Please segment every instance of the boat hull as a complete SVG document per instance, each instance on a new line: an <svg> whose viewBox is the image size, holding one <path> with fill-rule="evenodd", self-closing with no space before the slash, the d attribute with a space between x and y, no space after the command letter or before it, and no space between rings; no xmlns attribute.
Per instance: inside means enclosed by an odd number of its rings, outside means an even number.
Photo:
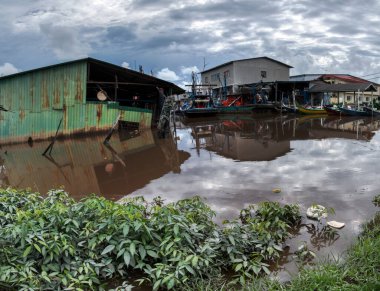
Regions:
<svg viewBox="0 0 380 291"><path fill-rule="evenodd" d="M346 115L353 116L369 116L369 113L363 110L358 110L352 109L341 107L339 107L339 110Z"/></svg>
<svg viewBox="0 0 380 291"><path fill-rule="evenodd" d="M298 112L302 114L314 115L315 114L327 114L327 111L324 109L316 109L306 108L302 106L299 106L298 108Z"/></svg>
<svg viewBox="0 0 380 291"><path fill-rule="evenodd" d="M337 108L334 108L330 106L326 106L322 107L324 108L328 115L344 115L344 113Z"/></svg>
<svg viewBox="0 0 380 291"><path fill-rule="evenodd" d="M367 112L369 116L380 116L380 111L375 109L373 109L369 107L364 107L363 110Z"/></svg>
<svg viewBox="0 0 380 291"><path fill-rule="evenodd" d="M216 108L193 108L182 111L182 113L187 117L205 117L214 116L218 113L218 109Z"/></svg>

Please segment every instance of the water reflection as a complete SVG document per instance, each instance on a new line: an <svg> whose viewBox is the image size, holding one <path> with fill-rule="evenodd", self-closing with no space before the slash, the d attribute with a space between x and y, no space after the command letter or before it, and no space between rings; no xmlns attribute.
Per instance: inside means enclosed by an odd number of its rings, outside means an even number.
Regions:
<svg viewBox="0 0 380 291"><path fill-rule="evenodd" d="M378 130L380 126L380 121L361 117L346 117L342 118L333 116L309 116L286 118L274 116L251 119L199 120L181 125L191 127L191 136L194 138L198 156L202 148L219 154L219 155L239 161L270 161L286 154L291 151L290 142L293 140L339 138L369 141L375 135L374 131Z"/></svg>
<svg viewBox="0 0 380 291"><path fill-rule="evenodd" d="M180 166L190 155L184 151L177 151L172 139L159 139L150 131L146 131L130 139L125 140L125 134L114 136L107 146L103 144L104 136L97 136L59 141L56 142L51 155L41 156L49 142L34 143L33 146L22 144L3 146L0 157L0 187L12 186L19 188L29 188L44 193L53 187L64 187L70 194L76 198L84 197L91 193L101 194L111 199L117 199L143 187L151 181L171 172L180 174Z"/></svg>
<svg viewBox="0 0 380 291"><path fill-rule="evenodd" d="M216 221L238 217L240 209L261 201L275 201L299 204L303 212L312 204L320 204L336 209L332 219L346 224L337 237L328 237L305 218L298 231L299 237L288 241L287 255L293 254L301 240L307 241L310 248L320 255L338 255L350 245L358 233L360 223L370 218L377 209L371 204L372 197L380 192L380 185L376 179L380 163L380 120L362 117L356 118L320 116L291 117L275 115L268 115L253 118L229 117L218 119L196 120L187 123L182 120L177 120L175 138L159 138L149 130L137 135L123 137L113 136L108 147L103 144L104 136L58 141L54 147L51 158L47 159L41 155L49 143L20 144L0 147L0 186L30 187L43 193L53 187L64 185L65 189L78 198L91 193L101 194L111 199L117 199L125 195L143 195L148 200L159 195L168 202L199 195L206 198L208 204L218 213ZM272 188L281 188L281 193L273 193ZM289 262L284 256L283 261Z"/></svg>

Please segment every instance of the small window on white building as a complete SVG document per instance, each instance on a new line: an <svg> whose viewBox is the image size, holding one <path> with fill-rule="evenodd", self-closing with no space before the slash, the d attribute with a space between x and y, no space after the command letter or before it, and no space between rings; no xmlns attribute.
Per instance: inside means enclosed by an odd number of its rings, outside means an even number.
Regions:
<svg viewBox="0 0 380 291"><path fill-rule="evenodd" d="M369 97L366 97L366 100L367 102L371 100L370 99Z"/></svg>
<svg viewBox="0 0 380 291"><path fill-rule="evenodd" d="M351 101L352 97L353 96L347 96L346 99L347 101Z"/></svg>
<svg viewBox="0 0 380 291"><path fill-rule="evenodd" d="M208 84L209 82L209 81L208 77L205 77L205 83Z"/></svg>
<svg viewBox="0 0 380 291"><path fill-rule="evenodd" d="M212 74L211 77L211 81L213 81L214 82L219 80L219 73L215 73L217 74Z"/></svg>
<svg viewBox="0 0 380 291"><path fill-rule="evenodd" d="M266 78L267 76L267 72L265 71L261 71L261 76L262 78Z"/></svg>

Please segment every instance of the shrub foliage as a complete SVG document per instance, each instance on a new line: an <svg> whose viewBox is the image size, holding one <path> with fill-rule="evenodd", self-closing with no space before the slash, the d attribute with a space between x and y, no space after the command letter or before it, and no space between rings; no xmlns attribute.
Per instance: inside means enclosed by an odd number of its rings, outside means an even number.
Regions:
<svg viewBox="0 0 380 291"><path fill-rule="evenodd" d="M45 198L28 190L21 191L8 188L0 190L0 287L10 287L27 290L40 289L46 290L103 289L107 287L106 283L114 279L125 281L123 285L141 283L150 284L155 291L160 288L169 289L182 286L200 278L208 278L218 275L224 270L232 270L235 274L235 282L245 283L247 279L269 272L268 263L277 259L282 251L282 243L289 235L289 228L300 220L299 208L295 205L287 205L283 207L274 202L266 202L243 209L239 219L225 222L223 226L218 225L212 220L215 214L199 196L164 205L163 201L158 197L149 203L141 197L126 199L120 204L95 196L76 202L63 190L51 190ZM139 275L137 282L129 282L131 273L135 278L136 271Z"/></svg>

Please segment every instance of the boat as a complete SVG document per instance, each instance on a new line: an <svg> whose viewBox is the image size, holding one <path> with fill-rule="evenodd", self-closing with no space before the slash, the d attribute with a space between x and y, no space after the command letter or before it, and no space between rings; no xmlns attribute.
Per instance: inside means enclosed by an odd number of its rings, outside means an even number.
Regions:
<svg viewBox="0 0 380 291"><path fill-rule="evenodd" d="M296 106L282 104L281 108L285 109L287 111L285 112L292 113L297 113L298 111L298 107Z"/></svg>
<svg viewBox="0 0 380 291"><path fill-rule="evenodd" d="M327 112L324 108L318 107L308 107L300 106L299 104L298 108L298 112L302 114L327 114Z"/></svg>
<svg viewBox="0 0 380 291"><path fill-rule="evenodd" d="M326 111L328 115L345 115L340 109L339 111L339 107L331 105L327 105L323 106L323 107L325 111Z"/></svg>
<svg viewBox="0 0 380 291"><path fill-rule="evenodd" d="M219 111L218 108L213 105L213 102L211 96L205 95L199 95L194 97L191 103L186 107L181 108L181 112L187 117L205 117L212 116L216 115Z"/></svg>
<svg viewBox="0 0 380 291"><path fill-rule="evenodd" d="M339 106L339 110L346 115L353 116L369 116L369 113L361 108L360 107L358 108L340 107Z"/></svg>
<svg viewBox="0 0 380 291"><path fill-rule="evenodd" d="M363 107L363 110L367 112L369 116L380 116L380 110L374 108L368 107Z"/></svg>

